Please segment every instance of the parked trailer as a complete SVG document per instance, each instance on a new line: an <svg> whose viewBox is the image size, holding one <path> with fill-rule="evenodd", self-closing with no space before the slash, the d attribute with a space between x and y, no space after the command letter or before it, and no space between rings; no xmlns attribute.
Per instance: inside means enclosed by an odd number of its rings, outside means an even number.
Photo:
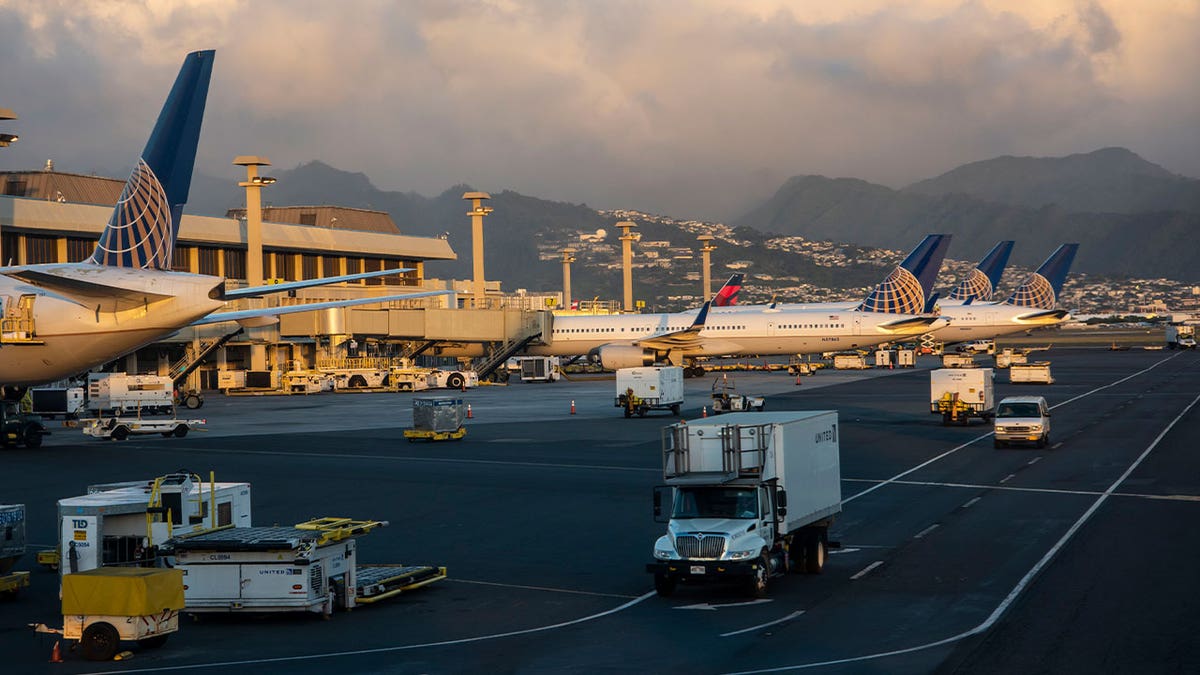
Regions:
<svg viewBox="0 0 1200 675"><path fill-rule="evenodd" d="M85 420L82 428L83 434L101 439L121 441L133 435L157 435L180 438L184 437L192 430L200 428L206 424L206 419L144 419L139 416L134 418L124 417L94 418Z"/></svg>
<svg viewBox="0 0 1200 675"><path fill-rule="evenodd" d="M942 355L943 368L972 368L977 366L971 353L947 353Z"/></svg>
<svg viewBox="0 0 1200 675"><path fill-rule="evenodd" d="M543 382L552 383L557 381L561 378L560 361L559 357L525 357L520 360L520 374L522 382Z"/></svg>
<svg viewBox="0 0 1200 675"><path fill-rule="evenodd" d="M171 377L152 375L131 375L124 373L88 373L87 409L99 413L120 414L118 413L164 414L172 412L174 408L174 383Z"/></svg>
<svg viewBox="0 0 1200 675"><path fill-rule="evenodd" d="M1010 367L1010 383L1029 383L1052 384L1054 380L1051 375L1050 366L1050 361L1041 361L1039 362L1020 364L1015 364Z"/></svg>
<svg viewBox="0 0 1200 675"><path fill-rule="evenodd" d="M864 357L859 354L836 354L833 358L833 367L838 370L855 369L866 369L869 367Z"/></svg>
<svg viewBox="0 0 1200 675"><path fill-rule="evenodd" d="M662 596L672 595L678 584L720 580L740 581L750 596L764 597L770 577L787 572L820 573L825 566L829 527L842 507L837 411L792 411L788 412L734 413L715 420L697 420L674 424L663 430L663 476L665 484L654 489L655 521L668 523L667 533L656 541L647 571L654 574L656 591Z"/></svg>
<svg viewBox="0 0 1200 675"><path fill-rule="evenodd" d="M930 412L942 415L943 426L953 423L969 424L972 417L977 417L989 422L993 414L994 401L993 370L989 368L944 368L931 371Z"/></svg>
<svg viewBox="0 0 1200 675"><path fill-rule="evenodd" d="M684 400L683 368L676 366L645 366L647 367L624 368L616 370L616 389L615 406L623 409L626 419L635 414L643 418L649 410L668 410L673 414L678 415Z"/></svg>
<svg viewBox="0 0 1200 675"><path fill-rule="evenodd" d="M45 418L54 419L57 415L66 418L75 418L85 410L85 389L81 387L49 387L45 388L36 388L28 390L31 398L33 412Z"/></svg>
<svg viewBox="0 0 1200 675"><path fill-rule="evenodd" d="M184 575L186 607L187 612L277 612L300 611L330 615L336 609L350 610L360 603L368 603L444 579L446 575L445 567L390 565L361 569L357 564L357 545L355 537L387 525L386 521L356 521L344 518L324 518L288 527L232 528L180 539L175 542L176 566Z"/></svg>

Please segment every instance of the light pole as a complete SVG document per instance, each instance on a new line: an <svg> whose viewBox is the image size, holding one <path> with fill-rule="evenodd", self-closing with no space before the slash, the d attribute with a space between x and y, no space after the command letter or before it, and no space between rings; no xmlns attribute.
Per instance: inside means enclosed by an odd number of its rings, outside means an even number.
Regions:
<svg viewBox="0 0 1200 675"><path fill-rule="evenodd" d="M700 251L702 255L702 279L703 289L702 298L705 302L711 299L712 295L711 286L711 259L710 254L717 248L711 243L714 239L713 235L703 234L696 237L701 244Z"/></svg>
<svg viewBox="0 0 1200 675"><path fill-rule="evenodd" d="M575 262L574 249L568 248L561 249L562 258L561 258L563 269L563 287L564 309L571 309L571 287L570 264Z"/></svg>
<svg viewBox="0 0 1200 675"><path fill-rule="evenodd" d="M624 231L620 239L623 249L623 311L632 312L634 308L633 304L632 283L632 243L639 238L630 231L638 225L631 221L621 221L615 224Z"/></svg>
<svg viewBox="0 0 1200 675"><path fill-rule="evenodd" d="M266 157L252 156L236 156L232 164L246 167L246 180L237 184L246 190L246 271L247 285L253 287L263 285L263 265L261 191L263 186L275 183L277 179L258 175L258 166L269 166L270 162ZM251 346L251 359L250 370L262 371L267 369L266 346L256 340ZM251 337L261 337L262 329L255 331L248 331ZM250 300L252 305L257 305L262 300ZM254 336L253 332L258 332L260 336Z"/></svg>
<svg viewBox="0 0 1200 675"><path fill-rule="evenodd" d="M461 198L472 202L472 209L466 213L472 218L472 236L474 281L473 285L474 297L473 302L476 309L483 307L485 294L484 281L483 220L483 218L493 212L492 208L483 205L483 200L491 199L487 192L465 192Z"/></svg>

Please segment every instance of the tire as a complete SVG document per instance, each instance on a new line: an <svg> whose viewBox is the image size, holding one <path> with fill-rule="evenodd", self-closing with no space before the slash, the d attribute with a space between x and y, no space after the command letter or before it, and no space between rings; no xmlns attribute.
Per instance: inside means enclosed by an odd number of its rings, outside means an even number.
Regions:
<svg viewBox="0 0 1200 675"><path fill-rule="evenodd" d="M167 642L171 634L160 634L157 635L137 640L136 644L139 648L148 649L156 649L164 646Z"/></svg>
<svg viewBox="0 0 1200 675"><path fill-rule="evenodd" d="M447 388L454 389L460 389L464 387L465 383L465 377L459 373L453 373L448 376L446 381L447 385Z"/></svg>
<svg viewBox="0 0 1200 675"><path fill-rule="evenodd" d="M347 383L348 388L364 388L368 385L366 379L361 375L352 375Z"/></svg>
<svg viewBox="0 0 1200 675"><path fill-rule="evenodd" d="M189 430L187 426L183 424L180 424L174 429L172 433L174 437L178 438L182 438L186 436Z"/></svg>
<svg viewBox="0 0 1200 675"><path fill-rule="evenodd" d="M663 597L669 597L675 593L678 581L675 577L665 574L659 573L655 575L655 589L658 596Z"/></svg>
<svg viewBox="0 0 1200 675"><path fill-rule="evenodd" d="M643 418L646 416L647 412L647 408L643 407L639 407L637 413L639 417Z"/></svg>
<svg viewBox="0 0 1200 675"><path fill-rule="evenodd" d="M770 571L768 555L764 551L758 559L757 568L752 576L747 580L746 587L746 596L753 598L765 598L768 592Z"/></svg>
<svg viewBox="0 0 1200 675"><path fill-rule="evenodd" d="M1047 436L1044 435L1038 439L1035 444L1035 448L1041 449L1045 448L1047 444Z"/></svg>
<svg viewBox="0 0 1200 675"><path fill-rule="evenodd" d="M681 407L678 403L671 406L671 411L673 415L678 416L681 414Z"/></svg>
<svg viewBox="0 0 1200 675"><path fill-rule="evenodd" d="M203 406L203 401L197 394L189 394L185 399L185 407L189 409L197 409Z"/></svg>
<svg viewBox="0 0 1200 675"><path fill-rule="evenodd" d="M25 446L30 449L35 449L41 447L43 438L40 429L30 427L25 430L23 437Z"/></svg>
<svg viewBox="0 0 1200 675"><path fill-rule="evenodd" d="M117 652L120 640L119 634L116 628L106 622L98 622L90 625L84 630L79 643L85 658L92 661L110 661Z"/></svg>
<svg viewBox="0 0 1200 675"><path fill-rule="evenodd" d="M813 533L805 543L805 572L809 574L821 574L824 568L827 555L827 551L825 543L825 537L823 533Z"/></svg>
<svg viewBox="0 0 1200 675"><path fill-rule="evenodd" d="M129 434L129 429L123 425L119 425L112 430L111 437L115 440L122 441L128 438Z"/></svg>

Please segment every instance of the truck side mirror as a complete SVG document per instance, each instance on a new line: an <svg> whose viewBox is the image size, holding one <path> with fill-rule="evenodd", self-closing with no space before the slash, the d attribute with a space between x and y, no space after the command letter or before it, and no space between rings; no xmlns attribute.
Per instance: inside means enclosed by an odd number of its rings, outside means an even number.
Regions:
<svg viewBox="0 0 1200 675"><path fill-rule="evenodd" d="M781 517L786 516L787 512L787 494L785 490L779 489L776 493L777 509L776 507L777 514Z"/></svg>
<svg viewBox="0 0 1200 675"><path fill-rule="evenodd" d="M674 489L668 486L656 486L653 495L653 510L655 522L662 523L669 522L669 512L664 516L664 496L669 498L673 496L670 491Z"/></svg>

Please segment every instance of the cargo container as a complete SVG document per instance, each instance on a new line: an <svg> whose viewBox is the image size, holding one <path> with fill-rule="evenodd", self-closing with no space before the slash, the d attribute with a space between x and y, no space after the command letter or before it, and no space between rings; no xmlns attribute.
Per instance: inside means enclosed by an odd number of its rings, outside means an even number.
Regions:
<svg viewBox="0 0 1200 675"><path fill-rule="evenodd" d="M678 415L684 400L683 375L683 368L676 366L644 366L646 367L621 368L616 371L616 394L614 406L622 408L626 419L634 414L644 417L649 410L668 410L673 414Z"/></svg>
<svg viewBox="0 0 1200 675"><path fill-rule="evenodd" d="M944 368L931 371L930 412L942 415L944 426L952 423L969 424L971 417L977 417L987 421L991 419L994 402L993 370L989 368Z"/></svg>

